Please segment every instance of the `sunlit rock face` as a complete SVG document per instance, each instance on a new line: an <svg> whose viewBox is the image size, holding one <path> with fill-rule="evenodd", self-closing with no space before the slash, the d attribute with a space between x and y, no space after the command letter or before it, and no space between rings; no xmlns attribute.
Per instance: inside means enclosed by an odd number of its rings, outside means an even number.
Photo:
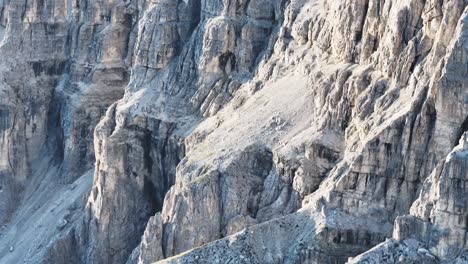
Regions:
<svg viewBox="0 0 468 264"><path fill-rule="evenodd" d="M151 263L160 260L164 263L454 263L468 259L466 178L468 114L468 2L461 0L332 1L322 0L113 0L96 1L76 0L0 0L0 237L0 263Z"/></svg>

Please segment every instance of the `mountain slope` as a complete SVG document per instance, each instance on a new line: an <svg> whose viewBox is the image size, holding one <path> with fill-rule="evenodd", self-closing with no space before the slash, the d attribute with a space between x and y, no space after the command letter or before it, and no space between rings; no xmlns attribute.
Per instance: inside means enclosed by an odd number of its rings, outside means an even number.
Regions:
<svg viewBox="0 0 468 264"><path fill-rule="evenodd" d="M468 130L468 89L467 34L468 2L461 0L337 1L315 0L183 0L27 1L7 0L0 2L0 29L4 32L0 52L4 59L0 64L0 132L2 136L0 163L0 247L1 263L149 263L160 260L165 263L343 263L389 263L423 263L463 260L467 250L466 160L463 133ZM42 240L29 240L17 233L31 234L40 229ZM90 171L95 171L90 184Z"/></svg>

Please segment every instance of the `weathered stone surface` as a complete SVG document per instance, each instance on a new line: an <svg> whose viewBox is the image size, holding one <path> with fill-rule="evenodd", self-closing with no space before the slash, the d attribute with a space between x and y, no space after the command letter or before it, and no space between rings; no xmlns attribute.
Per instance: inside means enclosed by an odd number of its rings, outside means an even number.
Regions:
<svg viewBox="0 0 468 264"><path fill-rule="evenodd" d="M318 132L324 140L328 133L335 141L345 143L344 155L329 155L322 173L329 175L316 192L305 198L302 209L334 212L338 211L343 220L356 224L356 218L361 219L366 238L354 240L355 248L347 246L341 239L333 241L342 251L333 257L331 250L326 250L332 259L339 262L382 239L391 236L393 221L399 215L406 214L417 196L422 182L436 165L450 150L457 137L468 110L464 104L453 107L443 103L445 96L463 94L466 89L466 81L456 69L466 70L466 59L463 55L455 61L451 59L457 49L465 50L464 16L463 12L467 3L443 3L445 12L441 11L442 20L429 26L424 20L412 22L412 16L419 19L423 10L432 12L435 5L416 3L390 5L386 2L379 17L387 17L386 29L381 32L378 48L373 50L364 49L368 41L375 41L368 36L369 31L362 29L375 13L376 3L352 4L331 4L318 2L294 12L294 2L289 7L291 16L286 17L285 23L302 22L290 33L293 40L280 45L281 39L277 44L279 58L305 68L315 92L324 94L316 97L314 116L319 130L309 129L309 133ZM360 65L343 65L328 69L323 65L334 64L322 58L321 71L314 70L314 63L303 62L307 56L300 52L288 52L295 44L296 38L298 42L330 51L333 58ZM239 254L235 249L223 246L221 242L217 242L170 261L187 261L202 262L205 256L212 261L223 261ZM357 9L347 9L341 17L351 22L341 22L351 27L341 27L328 21L335 21L326 17L350 6ZM321 235L311 236L310 240L326 241L329 236L343 231L343 227L331 227ZM303 168L308 165L301 165L301 170L295 174L296 188L303 194ZM272 69L258 71L273 73L266 78L278 78L279 72L275 72L275 68L281 68L281 62L276 61L274 67L265 63L264 67ZM374 10L360 21L361 11L365 5ZM254 253L251 259L244 260L262 263L269 261ZM423 53L410 57L418 45L425 46ZM316 263L317 259L312 255L297 261ZM352 237L359 237L358 227L348 230ZM407 31L403 29L408 24L422 24ZM328 8L330 12L319 15L305 15L315 12L320 12ZM274 235L260 234L261 239L272 239ZM291 244L296 238L282 237ZM332 147L331 153L339 153L340 149ZM307 172L314 174L315 168L308 167ZM267 245L265 251L270 251L275 245ZM377 233L371 226L382 226ZM447 99L456 105L459 99ZM440 64L436 64L441 58L448 58ZM288 142L290 147L294 146L294 139ZM332 36L322 36L331 30ZM439 259L445 256L438 254L433 254ZM246 100L260 100L255 96ZM310 151L305 151L306 157L311 156ZM368 53L365 58L360 57L362 53ZM289 35L286 28L282 34ZM241 239L234 236L228 240ZM224 253L214 254L218 249ZM306 28L298 27L310 23ZM239 247L250 247L241 243ZM364 48L357 49L356 43ZM276 53L269 60L275 60ZM449 89L454 92L440 92ZM295 217L288 220L295 223ZM313 19L309 23L303 19ZM257 106L254 111L262 111ZM287 262L282 257L279 262ZM453 19L454 13L459 18ZM291 54L289 58L283 54Z"/></svg>
<svg viewBox="0 0 468 264"><path fill-rule="evenodd" d="M466 138L462 137L468 129L468 48L467 44L468 4L467 0L344 0L129 0L75 1L53 0L0 0L0 263L149 263L160 260L170 263L343 263L392 263L464 262L467 254ZM39 238L25 239L37 230ZM89 171L94 171L92 185Z"/></svg>
<svg viewBox="0 0 468 264"><path fill-rule="evenodd" d="M393 241L387 242L355 258L349 263L379 263L387 259L393 263L438 263L440 259L447 263L463 263L467 261L466 257L467 253L466 240L467 234L468 198L467 189L464 183L467 178L468 144L467 131L462 137L458 146L436 167L431 175L426 180L418 198L413 204L410 215L400 216L396 219L393 234L394 238L401 242Z"/></svg>
<svg viewBox="0 0 468 264"><path fill-rule="evenodd" d="M438 259L433 255L426 249L417 241L413 239L407 240L400 242L400 243L392 239L390 239L367 252L359 256L348 261L347 263L403 263L410 263L415 264L422 263L439 263Z"/></svg>
<svg viewBox="0 0 468 264"><path fill-rule="evenodd" d="M468 134L465 132L460 141L460 144L448 155L446 160L440 164L426 181L420 195L411 208L411 216L405 216L397 218L394 233L395 239L401 239L414 236L422 241L432 253L442 258L454 259L466 250L466 241L468 226L467 218L468 216L468 191L465 184L468 177L467 163L468 159ZM411 225L414 225L414 229L410 231L406 228Z"/></svg>

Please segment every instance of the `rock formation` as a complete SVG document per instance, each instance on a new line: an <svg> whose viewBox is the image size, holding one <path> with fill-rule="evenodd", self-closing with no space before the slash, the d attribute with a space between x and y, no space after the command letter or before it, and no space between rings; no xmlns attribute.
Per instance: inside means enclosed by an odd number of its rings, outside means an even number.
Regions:
<svg viewBox="0 0 468 264"><path fill-rule="evenodd" d="M468 153L468 2L464 0L336 0L79 0L0 0L0 263L170 263L463 263L468 261L468 193L466 188Z"/></svg>

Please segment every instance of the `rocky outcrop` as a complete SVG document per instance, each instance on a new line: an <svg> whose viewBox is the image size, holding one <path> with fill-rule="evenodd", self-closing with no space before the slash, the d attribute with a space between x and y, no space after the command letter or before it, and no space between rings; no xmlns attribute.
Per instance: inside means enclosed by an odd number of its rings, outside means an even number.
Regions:
<svg viewBox="0 0 468 264"><path fill-rule="evenodd" d="M149 263L160 260L167 263L346 263L386 262L393 263L436 263L446 261L462 261L466 256L465 142L453 149L467 127L467 2L462 0L335 1L315 0L183 0L28 1L0 0L0 153L0 226L0 263L28 261L42 263ZM35 229L40 230L41 239L24 239ZM23 219L33 215L38 223ZM70 195L72 202L61 199ZM92 185L89 171L94 171Z"/></svg>
<svg viewBox="0 0 468 264"><path fill-rule="evenodd" d="M104 263L123 262L137 245L149 218L162 208L164 195L175 182L176 168L185 153L183 140L187 135L187 129L202 115L212 115L228 100L244 80L250 76L262 51L268 46L268 39L275 25L274 19L280 15L276 10L278 3L269 1L263 3L268 12L258 12L260 3L253 1L249 3L237 3L210 1L152 1L140 21L135 48L135 63L133 73L126 96L109 110L104 120L97 128L95 142L97 157L95 183L87 206L89 211L87 222L89 229L91 248L86 261ZM188 249L195 245L208 242L219 237L219 231L210 231L219 228L209 223L208 234L197 237L198 242L190 242L187 236L193 225L185 232L182 222L173 225L176 233L181 233L181 245L165 249L168 255ZM196 205L203 199L216 203L220 198L217 193L209 199L205 190L202 196L192 199L188 206L196 206L188 211L203 208L207 203ZM163 210L162 218L171 217L164 210L175 210L169 205ZM164 233L170 230L169 224L164 224ZM134 226L123 231L121 226ZM203 220L206 216L201 212L197 212ZM170 239L167 234L163 239ZM183 221L178 219L173 222Z"/></svg>
<svg viewBox="0 0 468 264"><path fill-rule="evenodd" d="M397 218L394 233L396 239L401 240L414 236L424 243L434 255L444 258L454 259L466 250L467 222L468 211L467 204L467 190L463 183L467 180L466 162L468 157L467 152L468 147L467 132L462 137L458 146L448 155L447 159L438 166L426 181L419 198L416 200L411 209L411 216L404 216ZM413 227L412 232L407 229Z"/></svg>
<svg viewBox="0 0 468 264"><path fill-rule="evenodd" d="M344 3L334 5L325 2L312 4L299 8L292 3L288 7L285 22L294 24L292 32L287 32L287 28L281 31L282 40L278 40L275 53L259 72L269 73L266 77L260 75L266 85L277 82L286 66L282 66L281 60L288 61L311 77L310 83L316 94L311 119L317 123L316 128L307 128L306 132L319 134L322 141L326 141L327 133L336 142L341 142L346 145L343 155L327 155L323 173L328 176L315 192L305 197L302 211L318 211L325 215L327 220L313 217L309 222L326 226L322 231L308 237L307 243L334 245L341 252L335 252L328 246L321 246L321 251L309 246L307 254L299 253L292 254L296 260L289 260L290 255L280 254L276 261L290 263L344 262L346 258L357 254L391 236L393 223L397 216L406 214L417 197L418 191L428 174L451 149L459 134L460 126L453 126L448 124L462 124L466 115L466 108L457 95L465 90L465 81L456 81L462 74L454 70L467 61L455 50L464 49L464 11L466 4L461 2L443 3L443 10L434 3L382 4L375 2L354 5ZM225 261L241 254L246 259L237 261L265 263L269 261L266 256L254 252L259 239L268 241L275 237L266 232L261 232L252 237L239 234L171 259L169 262L181 262ZM314 68L316 64L307 62L308 52L297 52L302 45L307 45L324 58L312 57L312 61L320 59L320 70ZM282 152L297 153L296 139L283 136ZM234 107L235 111L242 112L245 119L250 118L244 111L262 112L262 107ZM371 24L377 17L385 19L386 29L372 29ZM341 27L329 22L336 20L328 16L338 13L345 14L339 20L350 27ZM286 229L301 221L297 215L286 216ZM263 245L263 251L269 252L278 247L274 243ZM295 237L283 236L289 246L298 241ZM257 94L245 99L260 102L261 95ZM341 225L333 224L333 214L339 215ZM442 16L433 21L432 12L439 12ZM331 147L330 153L339 153L341 148ZM336 59L350 63L337 66ZM301 173L295 174L297 182L301 182ZM450 101L457 105L453 108L445 103ZM205 141L214 142L209 140L217 132L213 132ZM292 132L296 124L284 130ZM248 135L255 135L256 130L249 130ZM271 228L275 222L263 224ZM366 14L360 13L363 8L368 10ZM405 30L408 24L417 25ZM344 223L353 223L348 229ZM253 227L254 232L262 228L260 227ZM214 130L222 130L223 124ZM225 112L230 113L230 108L226 107ZM394 40L395 33L401 36ZM311 175L316 170L309 168ZM234 246L227 241L236 241ZM293 39L285 43L288 36ZM223 120L221 112L217 117ZM198 154L188 152L189 156ZM444 257L435 253L435 257ZM453 19L454 13L459 18ZM293 120L290 115L286 120Z"/></svg>
<svg viewBox="0 0 468 264"><path fill-rule="evenodd" d="M132 25L132 16L123 4L109 3L105 6L97 6L75 4L67 6L66 1L34 1L30 2L12 1L2 1L2 21L6 24L5 34L0 50L3 55L2 66L2 139L2 158L1 167L5 189L13 192L4 196L11 208L1 215L8 216L15 207L13 200L19 201L18 193L27 186L35 167L34 163L45 155L54 157L64 168L60 181L67 182L72 181L92 167L94 156L92 144L92 131L109 105L122 97L124 88L128 80L127 66L124 62L128 52L128 38ZM120 39L121 44L110 47L109 42ZM114 9L113 15L108 18L104 14ZM99 47L106 46L106 50Z"/></svg>
<svg viewBox="0 0 468 264"><path fill-rule="evenodd" d="M466 187L463 183L467 178L466 164L468 159L467 150L468 144L466 131L460 140L460 144L436 167L431 175L426 180L418 198L411 207L411 214L397 217L393 233L394 240L388 241L364 254L355 258L351 263L366 263L370 261L377 263L389 259L393 259L393 263L416 263L437 263L441 260L452 263L461 263L466 262L467 250L467 216L468 216Z"/></svg>
<svg viewBox="0 0 468 264"><path fill-rule="evenodd" d="M55 230L55 219L51 220L48 207L36 205L39 200L53 207L55 202L49 193L65 194L66 186L75 182L83 183L88 171L94 166L93 130L110 104L121 98L129 79L129 69L132 63L132 33L139 17L138 8L143 8L143 3L133 2L110 1L91 3L82 1L1 1L1 37L0 52L1 56L0 113L1 152L0 159L0 223L3 227L1 249L6 249L1 262L16 263L37 258L37 262L46 261L44 254L58 237L59 232L64 247L68 248L66 252L77 251L74 242L64 239L75 232L68 229ZM80 223L83 213L83 197L89 190L89 184L79 187L76 210L72 210L69 218ZM45 226L40 233L45 238L49 238L48 244L14 235L20 230L29 235L29 230ZM27 255L8 253L8 249L15 243L21 243L21 248L31 248ZM40 218L36 226L23 220L28 214ZM62 247L58 244L54 251L61 251ZM64 258L59 256L57 261Z"/></svg>

